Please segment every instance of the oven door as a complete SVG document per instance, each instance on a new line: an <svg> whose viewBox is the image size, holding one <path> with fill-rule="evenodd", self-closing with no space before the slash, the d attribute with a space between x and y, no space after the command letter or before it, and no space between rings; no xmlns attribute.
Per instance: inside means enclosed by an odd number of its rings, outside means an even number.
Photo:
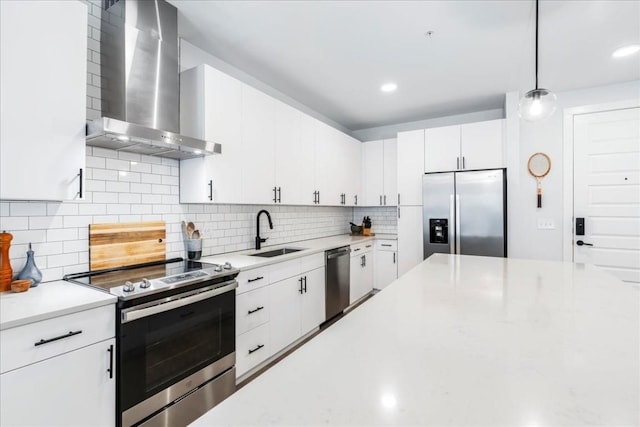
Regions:
<svg viewBox="0 0 640 427"><path fill-rule="evenodd" d="M128 425L135 423L160 410L185 394L224 372L235 365L235 290L237 282L233 280L212 287L203 282L203 288L122 310L120 314L118 373L118 404L123 424Z"/></svg>

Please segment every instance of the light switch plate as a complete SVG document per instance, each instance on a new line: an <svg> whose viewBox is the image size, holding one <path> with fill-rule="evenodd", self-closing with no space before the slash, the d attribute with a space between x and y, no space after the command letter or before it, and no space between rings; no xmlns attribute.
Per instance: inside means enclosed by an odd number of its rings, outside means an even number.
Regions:
<svg viewBox="0 0 640 427"><path fill-rule="evenodd" d="M537 229L546 230L555 229L555 223L553 219L547 218L539 218L537 221Z"/></svg>

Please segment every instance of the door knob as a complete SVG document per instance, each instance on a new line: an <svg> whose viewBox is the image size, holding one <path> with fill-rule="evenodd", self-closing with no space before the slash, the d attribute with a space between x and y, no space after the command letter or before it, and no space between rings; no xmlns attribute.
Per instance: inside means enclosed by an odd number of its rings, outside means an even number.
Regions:
<svg viewBox="0 0 640 427"><path fill-rule="evenodd" d="M581 240L579 240L575 243L579 246L593 246L593 244L584 242Z"/></svg>

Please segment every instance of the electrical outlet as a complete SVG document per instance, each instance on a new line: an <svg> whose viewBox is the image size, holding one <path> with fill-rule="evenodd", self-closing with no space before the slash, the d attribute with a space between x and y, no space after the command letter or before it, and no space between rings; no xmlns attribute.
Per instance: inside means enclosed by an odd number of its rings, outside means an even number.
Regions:
<svg viewBox="0 0 640 427"><path fill-rule="evenodd" d="M537 229L544 230L546 230L555 229L555 223L553 219L547 218L539 218L537 221Z"/></svg>

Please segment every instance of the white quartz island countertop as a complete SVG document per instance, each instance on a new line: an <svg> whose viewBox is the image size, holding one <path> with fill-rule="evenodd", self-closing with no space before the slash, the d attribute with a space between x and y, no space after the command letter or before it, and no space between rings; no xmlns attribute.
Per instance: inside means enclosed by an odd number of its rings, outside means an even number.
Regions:
<svg viewBox="0 0 640 427"><path fill-rule="evenodd" d="M531 426L638 425L640 421L640 295L638 287L620 281L594 267L582 264L435 254L195 421L193 426L284 425L438 425Z"/></svg>

